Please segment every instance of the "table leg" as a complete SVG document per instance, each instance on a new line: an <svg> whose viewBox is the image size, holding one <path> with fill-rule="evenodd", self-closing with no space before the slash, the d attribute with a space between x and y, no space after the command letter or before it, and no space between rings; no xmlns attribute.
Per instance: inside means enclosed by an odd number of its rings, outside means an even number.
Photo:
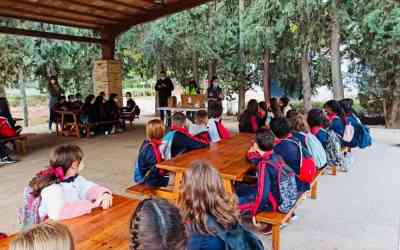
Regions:
<svg viewBox="0 0 400 250"><path fill-rule="evenodd" d="M234 193L233 185L232 184L231 180L227 179L223 179L223 184L226 192L231 194Z"/></svg>
<svg viewBox="0 0 400 250"><path fill-rule="evenodd" d="M64 124L64 113L61 113L61 136L64 136L64 129L65 131Z"/></svg>
<svg viewBox="0 0 400 250"><path fill-rule="evenodd" d="M175 176L174 191L173 191L176 196L177 198L180 191L181 187L181 186L183 179L183 172L177 172L176 171Z"/></svg>
<svg viewBox="0 0 400 250"><path fill-rule="evenodd" d="M317 199L317 192L318 186L318 182L317 180L311 188L311 199Z"/></svg>
<svg viewBox="0 0 400 250"><path fill-rule="evenodd" d="M275 250L279 250L280 248L280 225L273 225L272 228L272 249Z"/></svg>
<svg viewBox="0 0 400 250"><path fill-rule="evenodd" d="M80 129L78 121L77 116L76 114L73 114L74 123L76 135L79 139L81 137L80 134Z"/></svg>

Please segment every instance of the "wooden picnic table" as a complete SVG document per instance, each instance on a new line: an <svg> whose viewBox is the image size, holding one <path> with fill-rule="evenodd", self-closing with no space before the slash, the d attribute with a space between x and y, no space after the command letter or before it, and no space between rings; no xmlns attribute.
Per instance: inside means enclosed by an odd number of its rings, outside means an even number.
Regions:
<svg viewBox="0 0 400 250"><path fill-rule="evenodd" d="M238 181L242 181L248 171L254 168L252 164L246 160L246 154L250 146L252 145L255 135L251 134L240 133L227 140L217 143L212 143L209 148L206 148L192 151L163 162L157 164L157 168L169 171L175 173L175 180L174 189L171 196L166 198L175 200L178 194L183 177L184 172L190 167L191 163L197 160L204 160L209 163L217 169L221 175L223 180L224 186L227 192L234 193L232 183Z"/></svg>
<svg viewBox="0 0 400 250"><path fill-rule="evenodd" d="M54 111L61 115L60 124L61 136L67 136L71 135L71 131L77 138L81 138L80 131L80 117L81 111L79 110L71 110L67 111L61 110ZM68 122L66 120L67 115L68 116L72 117L72 121ZM73 127L73 128L68 130L66 124L74 126ZM56 125L56 134L59 135L58 124Z"/></svg>
<svg viewBox="0 0 400 250"><path fill-rule="evenodd" d="M61 221L61 223L67 225L73 235L76 247L77 250L98 249L109 249L124 250L128 249L129 229L129 221L131 216L140 201L131 199L118 195L114 195L113 206L109 210L96 209L90 214L67 220ZM10 242L17 236L13 235L3 240L0 240L0 250L8 250Z"/></svg>

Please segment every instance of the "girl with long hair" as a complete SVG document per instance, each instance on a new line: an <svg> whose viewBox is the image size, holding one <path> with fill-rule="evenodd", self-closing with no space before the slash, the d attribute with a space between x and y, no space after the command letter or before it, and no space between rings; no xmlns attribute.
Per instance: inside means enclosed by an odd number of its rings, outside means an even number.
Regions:
<svg viewBox="0 0 400 250"><path fill-rule="evenodd" d="M332 130L341 137L343 137L345 126L345 116L341 106L340 105L338 101L334 100L330 100L324 104L324 109L327 114L327 116L326 116Z"/></svg>
<svg viewBox="0 0 400 250"><path fill-rule="evenodd" d="M258 102L254 99L252 99L248 102L246 110L240 115L239 120L239 130L240 132L249 133L256 133L259 127L259 120L258 115L259 107Z"/></svg>
<svg viewBox="0 0 400 250"><path fill-rule="evenodd" d="M184 177L180 194L178 200L178 204L187 227L187 231L189 238L188 250L207 250L205 249L221 250L225 249L225 244L221 239L217 237L217 229L211 224L216 224L221 228L226 231L232 230L240 223L237 199L235 195L227 193L224 188L221 177L216 169L204 161L199 161L192 164L190 168L186 170Z"/></svg>

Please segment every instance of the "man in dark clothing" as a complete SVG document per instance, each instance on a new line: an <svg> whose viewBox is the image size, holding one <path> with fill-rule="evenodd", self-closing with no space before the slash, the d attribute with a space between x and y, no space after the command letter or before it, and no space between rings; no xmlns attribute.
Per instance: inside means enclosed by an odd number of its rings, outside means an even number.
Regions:
<svg viewBox="0 0 400 250"><path fill-rule="evenodd" d="M174 86L170 78L166 76L166 75L165 71L162 71L160 75L161 77L157 81L155 88L156 91L158 91L159 105L159 107L167 107L168 105L168 98L171 97L172 91L174 90ZM162 120L164 120L164 112L162 111L161 110L160 115Z"/></svg>

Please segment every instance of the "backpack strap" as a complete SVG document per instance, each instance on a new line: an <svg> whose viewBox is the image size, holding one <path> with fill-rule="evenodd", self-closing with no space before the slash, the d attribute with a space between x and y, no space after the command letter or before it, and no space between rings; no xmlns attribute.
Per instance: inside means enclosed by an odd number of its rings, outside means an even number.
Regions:
<svg viewBox="0 0 400 250"><path fill-rule="evenodd" d="M299 165L300 163L299 169L301 168L303 160L303 154L301 144L292 139L282 139L282 141L288 141L294 143L299 148L300 156L300 160Z"/></svg>

